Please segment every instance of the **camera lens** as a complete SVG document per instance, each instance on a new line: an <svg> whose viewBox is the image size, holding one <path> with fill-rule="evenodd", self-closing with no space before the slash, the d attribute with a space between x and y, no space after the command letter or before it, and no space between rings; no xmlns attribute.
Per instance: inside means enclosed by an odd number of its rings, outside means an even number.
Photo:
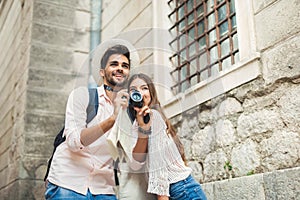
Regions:
<svg viewBox="0 0 300 200"><path fill-rule="evenodd" d="M130 96L130 99L129 104L133 106L134 107L139 107L139 108L143 107L143 99L141 93L138 91L133 91Z"/></svg>
<svg viewBox="0 0 300 200"><path fill-rule="evenodd" d="M139 93L135 92L133 93L132 93L131 97L133 101L134 101L138 102L141 101L141 95Z"/></svg>

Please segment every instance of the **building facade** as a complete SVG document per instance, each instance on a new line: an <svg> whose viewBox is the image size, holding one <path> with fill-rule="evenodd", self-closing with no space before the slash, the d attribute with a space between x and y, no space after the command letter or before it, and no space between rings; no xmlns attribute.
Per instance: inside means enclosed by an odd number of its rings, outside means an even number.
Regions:
<svg viewBox="0 0 300 200"><path fill-rule="evenodd" d="M167 115L175 126L184 144L189 166L193 167L193 174L202 185L209 199L298 199L300 195L299 191L300 173L300 56L300 3L296 0L287 1L281 0L163 0L127 0L123 1L111 0L70 0L64 1L54 0L0 0L0 47L3 49L0 54L0 109L2 113L0 123L0 199L43 199L44 187L43 177L46 169L47 160L52 150L52 142L55 135L63 125L65 105L69 92L75 87L89 84L89 54L99 42L116 37L128 40L137 48L141 61L140 66L132 69L132 73L141 72L149 74L155 82L161 102Z"/></svg>

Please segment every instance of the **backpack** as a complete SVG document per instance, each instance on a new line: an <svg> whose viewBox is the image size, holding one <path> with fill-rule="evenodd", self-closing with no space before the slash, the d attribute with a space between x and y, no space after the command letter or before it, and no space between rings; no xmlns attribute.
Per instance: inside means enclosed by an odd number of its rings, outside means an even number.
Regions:
<svg viewBox="0 0 300 200"><path fill-rule="evenodd" d="M86 122L87 124L96 116L98 109L99 104L98 103L98 97L97 88L90 88L88 89L89 93L89 102L88 106L86 110L87 116ZM45 182L48 176L52 160L57 147L67 139L65 138L67 137L63 136L64 128L65 127L63 127L56 136L53 144L54 148L51 156L49 160L48 161L47 170L44 179Z"/></svg>

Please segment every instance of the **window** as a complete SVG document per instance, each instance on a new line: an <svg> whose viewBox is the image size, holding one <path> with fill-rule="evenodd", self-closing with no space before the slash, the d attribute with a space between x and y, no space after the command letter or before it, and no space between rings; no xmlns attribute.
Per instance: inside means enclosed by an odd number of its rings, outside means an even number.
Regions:
<svg viewBox="0 0 300 200"><path fill-rule="evenodd" d="M175 66L173 71L171 71L171 75L175 80L175 84L171 87L173 92L177 94L202 81L215 76L220 72L226 69L228 69L238 61L239 57L239 53L237 31L235 5L235 0L170 0L168 3L172 10L169 17L173 25L169 30L174 38L170 43L173 52L175 52L170 58L173 66Z"/></svg>

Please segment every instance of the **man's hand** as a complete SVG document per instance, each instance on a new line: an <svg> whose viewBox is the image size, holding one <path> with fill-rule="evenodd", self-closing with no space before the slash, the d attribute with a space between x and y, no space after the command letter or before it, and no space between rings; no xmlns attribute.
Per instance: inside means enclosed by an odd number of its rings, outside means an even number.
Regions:
<svg viewBox="0 0 300 200"><path fill-rule="evenodd" d="M116 96L113 101L114 107L114 116L116 117L118 114L121 107L124 109L126 109L128 107L128 103L129 95L126 89L123 89L119 91L116 95Z"/></svg>

